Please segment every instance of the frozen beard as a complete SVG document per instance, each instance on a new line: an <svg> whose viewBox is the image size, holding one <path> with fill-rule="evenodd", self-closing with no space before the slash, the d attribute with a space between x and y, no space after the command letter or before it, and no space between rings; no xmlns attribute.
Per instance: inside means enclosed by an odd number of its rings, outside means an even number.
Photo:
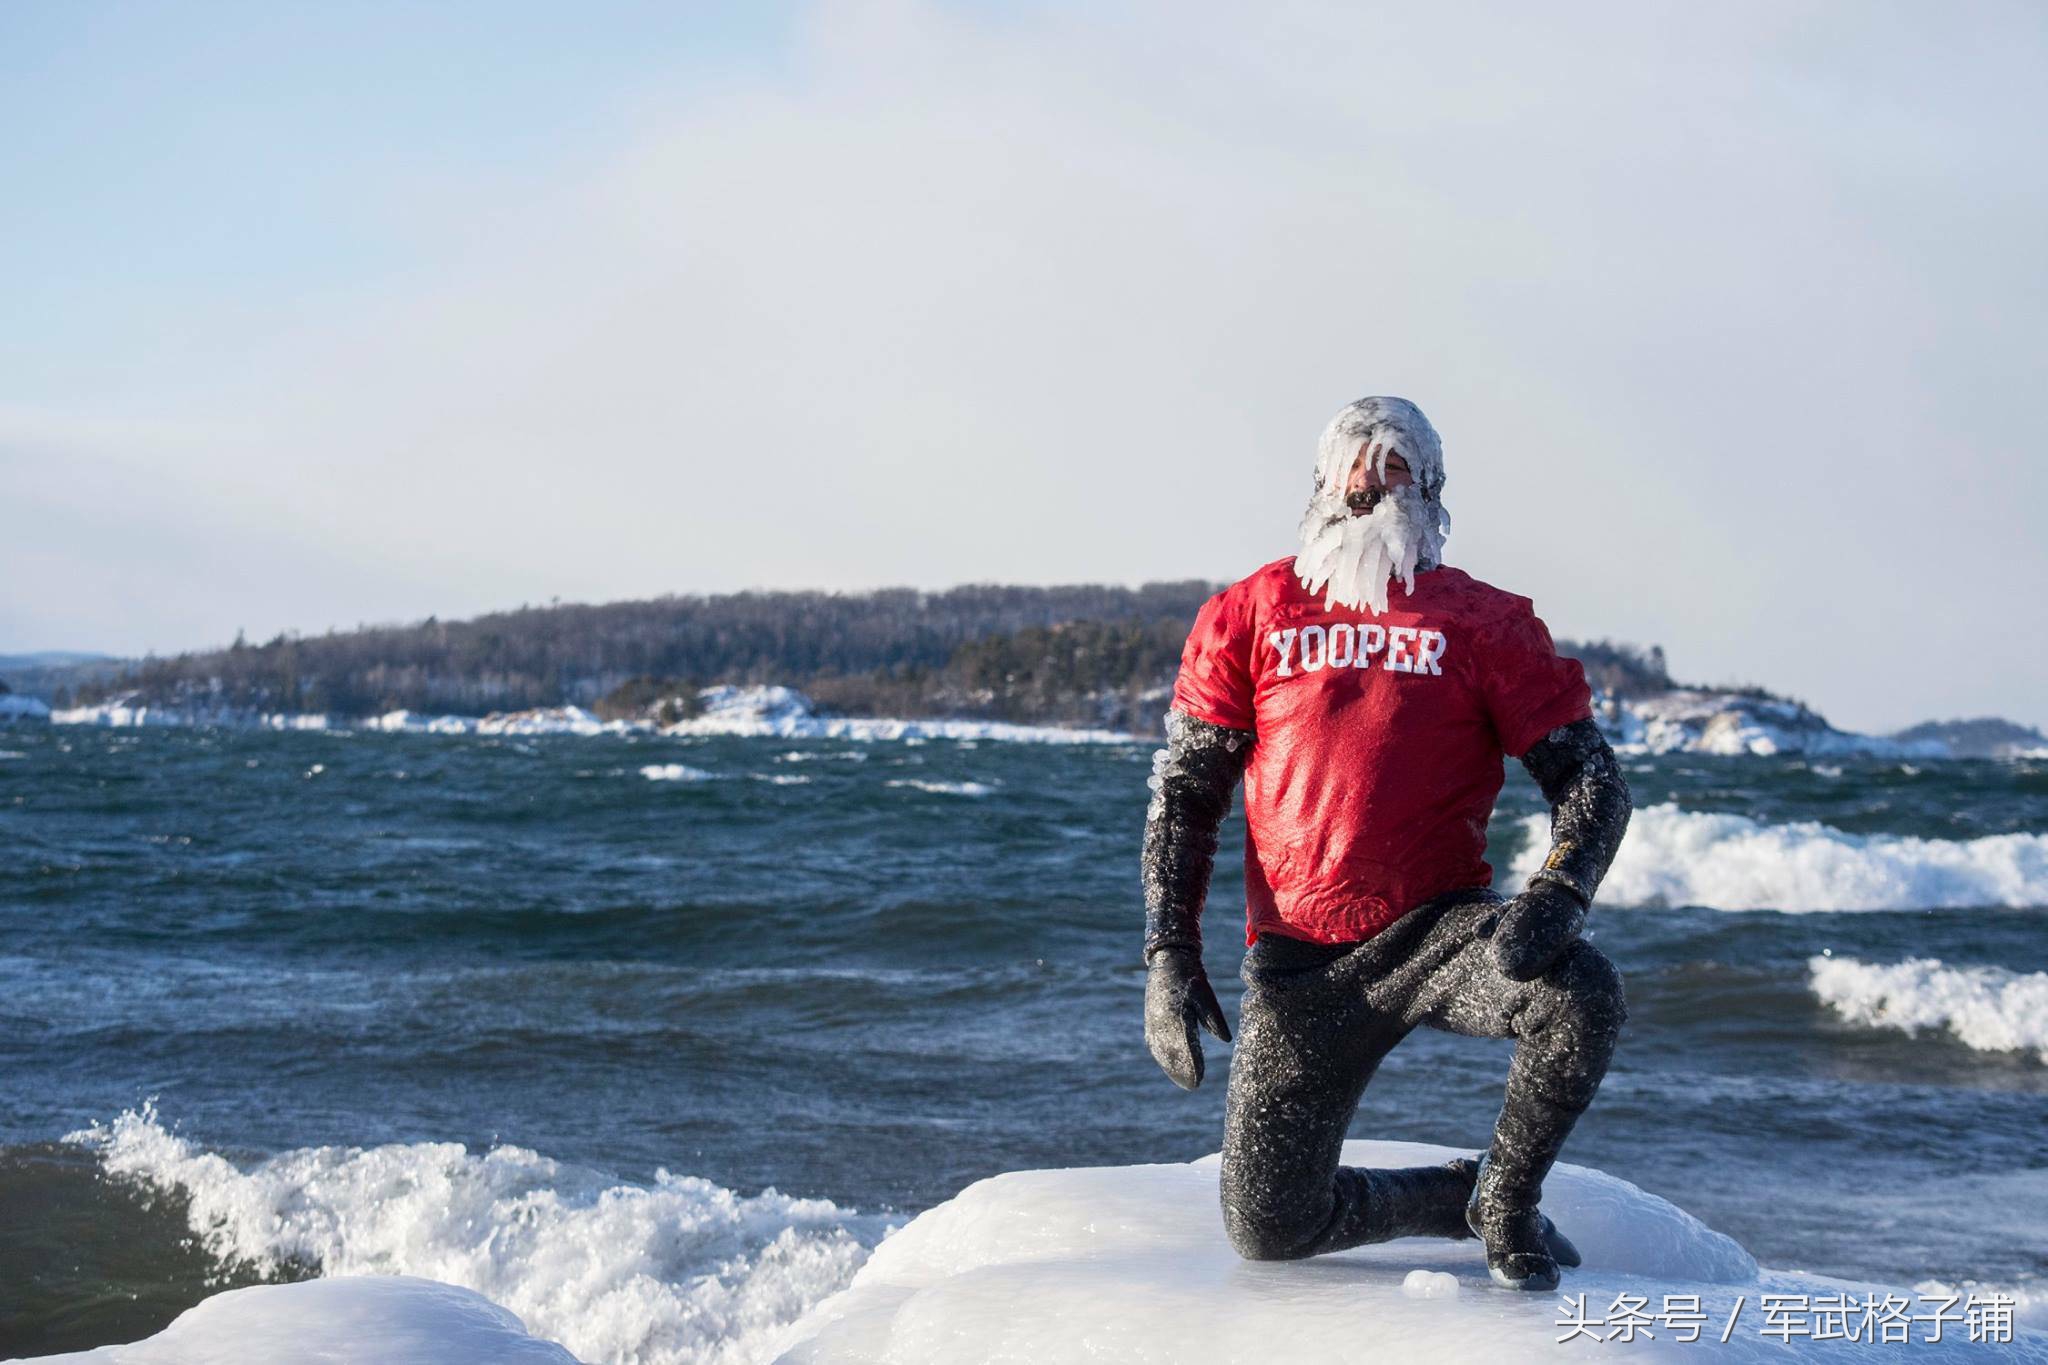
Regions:
<svg viewBox="0 0 2048 1365"><path fill-rule="evenodd" d="M1387 610L1390 581L1398 575L1406 592L1413 589L1415 572L1439 565L1450 520L1440 500L1444 477L1439 437L1417 407L1402 398L1373 397L1348 405L1327 427L1321 440L1314 493L1302 520L1295 571L1309 594L1324 593L1326 607L1368 608L1377 614ZM1415 482L1381 492L1369 513L1355 516L1344 491L1358 453L1377 446L1377 470L1384 482L1386 457L1398 452L1408 464Z"/></svg>

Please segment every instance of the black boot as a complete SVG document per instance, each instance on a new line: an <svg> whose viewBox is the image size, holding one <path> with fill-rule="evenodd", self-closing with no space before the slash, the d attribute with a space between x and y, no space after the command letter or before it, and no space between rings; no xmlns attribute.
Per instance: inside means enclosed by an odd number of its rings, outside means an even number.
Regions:
<svg viewBox="0 0 2048 1365"><path fill-rule="evenodd" d="M1478 1162L1463 1157L1438 1166L1394 1169L1353 1168L1362 1182L1372 1243L1405 1237L1422 1236L1462 1239L1472 1235L1462 1215L1478 1172Z"/></svg>
<svg viewBox="0 0 2048 1365"><path fill-rule="evenodd" d="M1470 1232L1485 1244L1489 1274L1496 1284L1504 1288L1545 1293L1558 1287L1561 1266L1577 1268L1583 1260L1575 1247L1537 1207L1536 1197L1518 1197L1496 1179L1489 1179L1491 1159L1479 1163L1479 1173L1463 1214Z"/></svg>

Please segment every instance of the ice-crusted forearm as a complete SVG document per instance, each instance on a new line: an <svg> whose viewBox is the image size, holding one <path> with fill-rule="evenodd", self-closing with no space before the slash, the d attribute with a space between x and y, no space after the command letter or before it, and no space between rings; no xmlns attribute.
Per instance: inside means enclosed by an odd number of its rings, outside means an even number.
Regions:
<svg viewBox="0 0 2048 1365"><path fill-rule="evenodd" d="M1146 907L1145 954L1148 961L1157 949L1176 946L1200 950L1200 919L1211 877L1221 824L1228 812L1232 791L1242 775L1255 737L1252 732L1219 726L1174 710L1166 716L1167 747L1154 755L1153 797L1148 808L1142 855L1143 887Z"/></svg>
<svg viewBox="0 0 2048 1365"><path fill-rule="evenodd" d="M1632 797L1616 756L1593 720L1585 719L1555 729L1529 750L1522 761L1551 806L1551 848L1543 866L1531 879L1561 885L1589 906L1624 836L1632 808Z"/></svg>

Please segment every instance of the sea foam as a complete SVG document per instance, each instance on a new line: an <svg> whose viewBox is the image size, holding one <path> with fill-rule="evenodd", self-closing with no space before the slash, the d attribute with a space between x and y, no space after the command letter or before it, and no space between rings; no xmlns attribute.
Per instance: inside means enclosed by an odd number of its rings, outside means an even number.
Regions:
<svg viewBox="0 0 2048 1365"><path fill-rule="evenodd" d="M2040 1060L2048 1063L2048 972L2018 973L1998 966L1950 966L1932 958L1911 958L1896 964L1873 964L1853 958L1818 955L1808 961L1812 989L1822 1001L1852 1023L1903 1030L1910 1035L1925 1029L1944 1030L1972 1048L1983 1051L2033 1051Z"/></svg>
<svg viewBox="0 0 2048 1365"><path fill-rule="evenodd" d="M1694 905L1730 910L1831 911L1982 907L2024 908L2048 905L2048 834L2006 834L1961 841L1847 833L1815 822L1767 824L1736 814L1685 811L1669 803L1638 810L1599 892L1602 902L1647 906ZM1531 816L1522 820L1523 844L1510 869L1516 882L1538 870L1549 846L1548 816Z"/></svg>
<svg viewBox="0 0 2048 1365"><path fill-rule="evenodd" d="M172 1134L147 1107L67 1138L98 1150L107 1173L185 1195L191 1228L215 1258L272 1272L288 1266L317 1267L323 1276L410 1275L471 1289L516 1314L534 1335L560 1342L583 1361L659 1365L760 1362L777 1332L822 1297L846 1284L884 1229L880 1220L850 1213L825 1200L786 1197L771 1190L746 1198L703 1179L660 1172L651 1184L634 1186L509 1145L477 1154L454 1142L308 1148L285 1152L246 1169Z"/></svg>

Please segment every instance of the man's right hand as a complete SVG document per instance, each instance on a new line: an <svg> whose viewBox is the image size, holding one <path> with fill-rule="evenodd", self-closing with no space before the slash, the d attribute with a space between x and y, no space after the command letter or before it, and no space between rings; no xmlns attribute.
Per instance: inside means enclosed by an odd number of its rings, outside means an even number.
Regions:
<svg viewBox="0 0 2048 1365"><path fill-rule="evenodd" d="M1230 1042L1230 1031L1219 1002L1209 982L1198 951L1183 947L1166 947L1154 952L1149 961L1145 1008L1145 1038L1152 1055L1171 1080L1184 1089L1194 1090L1204 1077L1205 1060L1197 1029L1200 1025L1221 1041Z"/></svg>

